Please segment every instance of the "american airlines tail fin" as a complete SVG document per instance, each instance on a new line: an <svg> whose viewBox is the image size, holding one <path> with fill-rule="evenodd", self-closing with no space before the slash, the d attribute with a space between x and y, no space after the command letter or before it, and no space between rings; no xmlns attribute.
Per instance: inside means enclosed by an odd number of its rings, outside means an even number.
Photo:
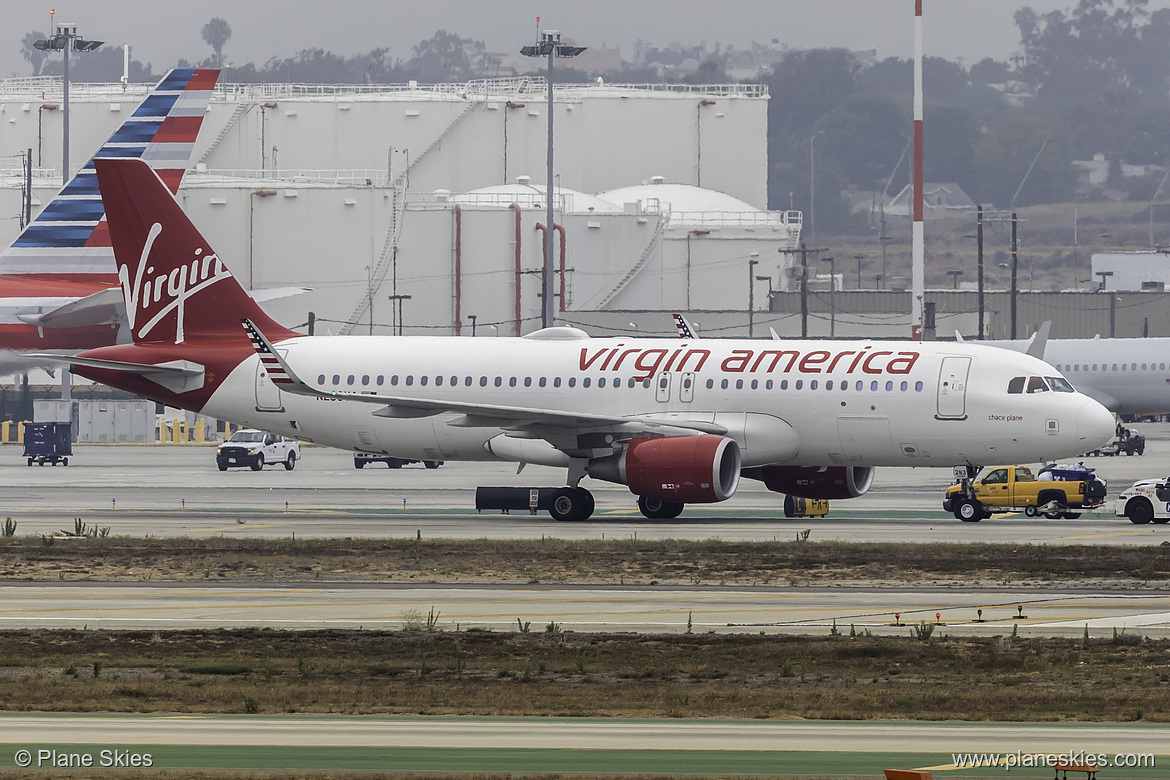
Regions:
<svg viewBox="0 0 1170 780"><path fill-rule="evenodd" d="M188 165L219 71L214 69L182 68L172 70L156 85L143 102L60 192L23 231L13 244L0 252L0 275L17 275L57 282L89 281L117 285L116 270L94 168L94 159L106 157L137 157L155 169L172 193L176 192Z"/></svg>
<svg viewBox="0 0 1170 780"><path fill-rule="evenodd" d="M108 221L111 241L132 341L176 343L200 339L247 340L239 324L243 317L251 320L275 341L300 335L275 323L243 289L183 211L157 172L141 159L96 159L97 178Z"/></svg>

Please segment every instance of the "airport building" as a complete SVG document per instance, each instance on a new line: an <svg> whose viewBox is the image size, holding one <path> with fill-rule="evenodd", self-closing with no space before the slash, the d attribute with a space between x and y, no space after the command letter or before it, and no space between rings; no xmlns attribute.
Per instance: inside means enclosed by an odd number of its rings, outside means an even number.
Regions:
<svg viewBox="0 0 1170 780"><path fill-rule="evenodd" d="M249 289L259 292L304 287L305 293L275 296L264 305L277 319L295 328L315 318L316 332L511 335L539 328L546 213L547 85L544 79L523 77L456 84L378 86L218 85L178 198L224 261ZM567 325L586 321L578 312L767 308L767 291L787 290L792 255L777 252L800 244L800 213L766 211L768 89L760 85L612 85L598 82L554 87L555 169L556 317ZM33 212L52 198L61 183L62 94L59 78L0 80L0 214L0 240L10 242L18 235L22 185L17 155L31 149L33 161ZM74 85L70 87L71 161L78 166L133 112L151 85Z"/></svg>

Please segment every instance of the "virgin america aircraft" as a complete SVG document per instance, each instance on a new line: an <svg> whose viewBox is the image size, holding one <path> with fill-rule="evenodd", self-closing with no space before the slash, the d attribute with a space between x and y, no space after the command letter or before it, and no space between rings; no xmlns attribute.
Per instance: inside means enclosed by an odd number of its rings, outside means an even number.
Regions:
<svg viewBox="0 0 1170 780"><path fill-rule="evenodd" d="M594 339L574 328L551 327L518 338L307 336L286 329L268 317L238 284L150 167L138 160L98 159L96 164L133 343L87 350L71 361L81 375L165 403L299 439L351 450L422 460L500 460L566 468L566 480L551 499L550 512L558 520L585 520L593 511L593 495L579 484L585 477L626 484L647 517L676 517L686 504L729 500L743 476L762 480L770 490L804 497L849 498L867 492L877 466L948 466L1027 462L1078 455L1107 441L1115 432L1112 414L1076 391L1054 368L1030 356L975 344L895 342L636 339Z"/></svg>

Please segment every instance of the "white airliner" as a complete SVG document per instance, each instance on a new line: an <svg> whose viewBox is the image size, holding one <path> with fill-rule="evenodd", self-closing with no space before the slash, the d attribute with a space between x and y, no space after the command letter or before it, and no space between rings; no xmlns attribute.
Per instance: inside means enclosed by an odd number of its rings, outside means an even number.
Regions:
<svg viewBox="0 0 1170 780"><path fill-rule="evenodd" d="M549 510L556 519L585 519L593 510L593 496L579 484L585 476L627 485L648 517L676 517L686 503L711 503L731 498L743 476L762 480L770 490L810 498L848 498L867 492L876 466L945 466L1027 462L1075 456L1107 441L1115 431L1112 414L1074 388L1042 360L982 345L945 343L638 339L593 339L573 328L552 327L518 338L420 337L310 337L290 331L270 319L237 283L149 167L135 160L99 159L96 164L134 343L88 350L70 362L87 377L173 405L296 438L348 449L422 460L501 460L566 468L565 486L554 493Z"/></svg>

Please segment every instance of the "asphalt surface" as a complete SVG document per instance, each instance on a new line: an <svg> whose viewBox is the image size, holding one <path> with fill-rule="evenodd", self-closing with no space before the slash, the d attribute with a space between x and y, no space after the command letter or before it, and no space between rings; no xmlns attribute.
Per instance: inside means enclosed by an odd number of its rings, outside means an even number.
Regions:
<svg viewBox="0 0 1170 780"><path fill-rule="evenodd" d="M1077 520L1026 519L1021 515L1002 516L968 525L941 511L942 494L950 480L949 469L879 468L871 491L858 499L832 502L829 517L784 519L781 496L746 478L732 500L714 505L690 505L678 520L650 521L637 513L634 496L624 487L586 479L597 500L597 514L584 523L557 523L546 514L475 512L474 489L477 485L556 486L564 481L561 470L530 466L518 475L514 465L502 463L450 463L434 471L417 464L393 471L380 464L355 470L349 452L306 446L294 472L271 466L260 473L241 468L219 473L211 446L179 445L77 445L68 466L26 466L19 445L0 445L0 512L18 522L18 533L44 534L71 527L77 516L92 525L109 526L114 534L312 536L495 538L596 538L637 533L640 538L771 540L811 528L812 538L869 541L974 541L1050 543L1151 544L1170 539L1170 526L1136 526L1112 514L1112 501L1101 514L1087 513ZM1109 481L1111 498L1138 479L1170 475L1170 424L1139 424L1149 441L1145 456L1084 459Z"/></svg>
<svg viewBox="0 0 1170 780"><path fill-rule="evenodd" d="M906 634L918 622L940 623L939 634L978 636L1008 635L1081 637L1087 626L1091 636L1108 637L1117 629L1154 637L1170 636L1170 591L1108 591L1020 588L976 589L936 588L782 588L574 586L346 584L320 586L207 584L85 583L24 583L0 586L0 628L174 629L264 627L289 629L356 628L393 630L434 610L440 630L451 631L476 627L503 631L514 630L518 618L540 627L554 621L565 630L591 632L683 633L690 625L695 632L794 634L827 634L835 623L841 632L869 630L876 634Z"/></svg>

